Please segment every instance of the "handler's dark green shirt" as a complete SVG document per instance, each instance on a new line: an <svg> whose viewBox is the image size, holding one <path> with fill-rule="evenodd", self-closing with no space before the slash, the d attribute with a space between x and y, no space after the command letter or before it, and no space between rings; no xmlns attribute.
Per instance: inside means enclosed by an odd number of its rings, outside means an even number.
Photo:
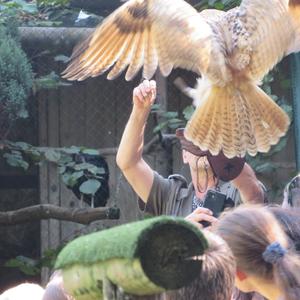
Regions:
<svg viewBox="0 0 300 300"><path fill-rule="evenodd" d="M163 177L154 171L154 181L146 204L140 202L140 208L146 213L153 215L169 215L185 217L191 213L192 213L192 206L193 198L195 194L193 185L191 182L188 186L186 179L180 175L172 175L167 178ZM232 199L237 206L241 201L240 195L237 189L229 182L220 182L218 186L220 192L226 195L226 197Z"/></svg>

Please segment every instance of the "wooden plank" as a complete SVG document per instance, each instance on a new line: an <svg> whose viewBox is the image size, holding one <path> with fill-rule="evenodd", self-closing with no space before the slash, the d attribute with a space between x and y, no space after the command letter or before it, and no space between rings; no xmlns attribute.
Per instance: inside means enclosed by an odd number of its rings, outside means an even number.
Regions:
<svg viewBox="0 0 300 300"><path fill-rule="evenodd" d="M60 147L81 146L85 145L86 138L85 134L86 130L85 125L86 121L86 83L81 83L73 82L72 86L60 88L60 100L59 123L60 125L58 129L60 140ZM60 231L60 242L63 243L67 242L80 232L84 226L76 223L62 221ZM60 188L59 192L60 204L63 207L80 207L80 202L73 193L73 192L66 187L64 183L60 181Z"/></svg>
<svg viewBox="0 0 300 300"><path fill-rule="evenodd" d="M68 241L72 240L85 226L83 225L71 222L62 221L61 224L61 243L65 243ZM60 194L61 206L64 207L68 207L72 208L76 207L80 207L80 202L76 197L71 190L70 190L62 183L61 182Z"/></svg>
<svg viewBox="0 0 300 300"><path fill-rule="evenodd" d="M39 125L39 144L42 146L47 146L48 138L48 133L47 129L48 125L48 113L47 115L48 107L48 91L41 91L37 96L38 100L39 122L38 127ZM48 204L48 164L41 165L39 170L40 186L40 204ZM44 219L41 223L41 236L40 240L41 246L41 256L49 247L49 221ZM45 284L48 280L49 276L49 272L48 268L42 268L41 277L42 284Z"/></svg>
<svg viewBox="0 0 300 300"><path fill-rule="evenodd" d="M114 105L115 101L116 101L114 96L115 90L114 86L115 82L109 81L104 77L101 77L93 79L87 80L86 93L86 118L85 122L86 134L86 146L93 148L101 148L112 147L114 144L114 134L116 125L114 120L115 116Z"/></svg>
<svg viewBox="0 0 300 300"><path fill-rule="evenodd" d="M60 104L59 106L60 96L58 90L50 90L48 96L49 94L48 111L48 145L52 147L60 147L59 138L59 131L60 123L59 125ZM60 183L59 176L57 170L57 166L53 164L49 164L48 170L49 182L48 191L49 193L48 200L50 204L56 205L60 206L60 197L59 199L60 191ZM49 248L55 248L60 245L60 222L56 220L50 219L49 224Z"/></svg>
<svg viewBox="0 0 300 300"><path fill-rule="evenodd" d="M71 86L60 88L60 112L59 110L60 118L60 127L58 128L59 132L60 140L60 145L63 146L69 147L74 145L79 146L84 145L86 140L86 135L85 137L86 130L85 125L86 127L86 83L81 83L73 82Z"/></svg>

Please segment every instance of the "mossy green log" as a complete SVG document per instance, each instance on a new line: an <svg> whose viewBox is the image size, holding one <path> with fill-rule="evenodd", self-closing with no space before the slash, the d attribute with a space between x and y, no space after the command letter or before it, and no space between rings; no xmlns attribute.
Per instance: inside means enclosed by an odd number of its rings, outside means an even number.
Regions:
<svg viewBox="0 0 300 300"><path fill-rule="evenodd" d="M80 237L71 242L62 250L57 259L56 264L56 269L62 269L65 289L78 300L84 300L103 299L102 291L103 279L106 278L129 294L138 295L146 295L159 293L165 290L176 289L186 285L196 278L201 270L202 261L190 259L195 256L201 256L208 246L207 242L202 233L197 227L181 218L162 216L119 226L106 230Z"/></svg>

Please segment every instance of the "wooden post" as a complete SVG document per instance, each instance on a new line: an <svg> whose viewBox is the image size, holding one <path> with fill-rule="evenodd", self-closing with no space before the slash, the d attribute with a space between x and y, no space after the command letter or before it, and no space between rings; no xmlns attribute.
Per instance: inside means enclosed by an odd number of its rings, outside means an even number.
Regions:
<svg viewBox="0 0 300 300"><path fill-rule="evenodd" d="M39 141L42 146L47 146L48 139L47 122L47 101L38 101L39 118L45 120L44 122L39 122ZM40 204L48 204L48 180L49 170L48 172L49 165L47 164L42 165L44 166L40 166L39 175L40 173ZM41 223L41 254L43 255L44 251L49 250L49 220L42 220ZM41 273L42 286L46 284L50 276L48 267L43 267ZM46 92L43 93L44 97L47 92Z"/></svg>

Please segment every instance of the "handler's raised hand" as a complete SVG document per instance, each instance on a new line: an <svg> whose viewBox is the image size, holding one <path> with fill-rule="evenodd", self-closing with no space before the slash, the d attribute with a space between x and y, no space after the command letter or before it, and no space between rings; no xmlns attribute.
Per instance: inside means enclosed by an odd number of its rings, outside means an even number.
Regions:
<svg viewBox="0 0 300 300"><path fill-rule="evenodd" d="M135 88L134 87L133 94L133 103L137 108L144 109L150 109L150 108L154 102L156 97L156 83L154 80L148 81L149 80L144 80L144 81Z"/></svg>

